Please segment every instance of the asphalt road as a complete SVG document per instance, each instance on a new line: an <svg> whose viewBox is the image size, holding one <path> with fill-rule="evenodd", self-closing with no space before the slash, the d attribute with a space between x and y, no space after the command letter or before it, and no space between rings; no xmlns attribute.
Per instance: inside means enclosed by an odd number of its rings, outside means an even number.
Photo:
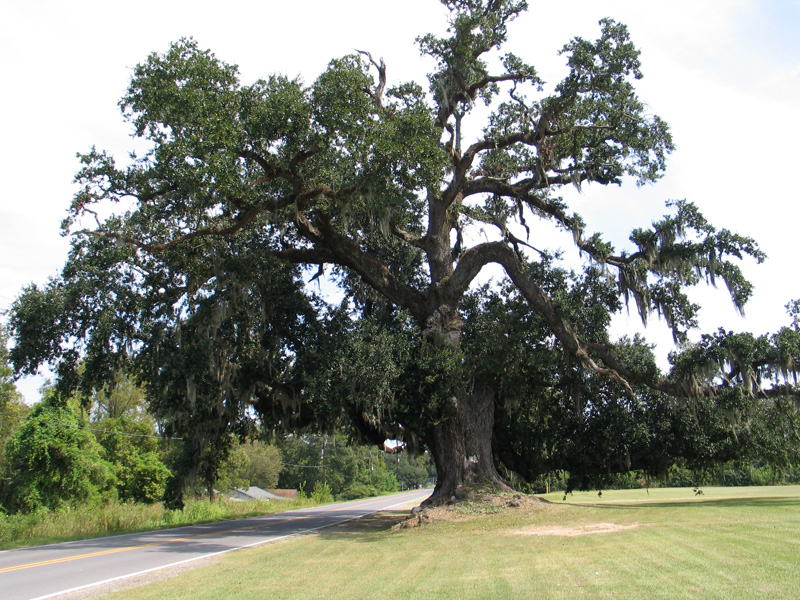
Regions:
<svg viewBox="0 0 800 600"><path fill-rule="evenodd" d="M245 519L171 529L11 550L0 552L0 600L38 600L210 556L261 544L312 531L412 502L419 503L430 494L430 490L415 490L394 495L267 515Z"/></svg>

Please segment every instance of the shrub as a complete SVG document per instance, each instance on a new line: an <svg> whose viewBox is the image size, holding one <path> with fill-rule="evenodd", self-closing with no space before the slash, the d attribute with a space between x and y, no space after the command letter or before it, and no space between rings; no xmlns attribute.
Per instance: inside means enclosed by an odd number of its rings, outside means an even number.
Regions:
<svg viewBox="0 0 800 600"><path fill-rule="evenodd" d="M353 484L344 489L337 497L338 499L345 500L352 500L377 496L381 493L379 491L376 487L360 483L353 483Z"/></svg>
<svg viewBox="0 0 800 600"><path fill-rule="evenodd" d="M40 507L52 509L78 502L97 504L116 498L116 478L113 473L112 465L102 458L102 449L92 433L81 428L77 413L77 408L51 390L41 402L32 409L29 416L19 427L8 441L6 449L10 486L5 492L4 505L12 511L30 512Z"/></svg>
<svg viewBox="0 0 800 600"><path fill-rule="evenodd" d="M329 503L333 501L333 497L330 486L325 483L318 481L314 486L311 496L312 501L319 504Z"/></svg>

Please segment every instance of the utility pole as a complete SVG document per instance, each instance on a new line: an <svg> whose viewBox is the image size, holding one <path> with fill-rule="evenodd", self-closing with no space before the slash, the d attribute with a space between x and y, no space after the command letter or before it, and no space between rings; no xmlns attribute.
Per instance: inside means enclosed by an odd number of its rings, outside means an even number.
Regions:
<svg viewBox="0 0 800 600"><path fill-rule="evenodd" d="M327 485L326 470L326 451L327 437L325 434L323 438L322 455L323 479L323 486Z"/></svg>

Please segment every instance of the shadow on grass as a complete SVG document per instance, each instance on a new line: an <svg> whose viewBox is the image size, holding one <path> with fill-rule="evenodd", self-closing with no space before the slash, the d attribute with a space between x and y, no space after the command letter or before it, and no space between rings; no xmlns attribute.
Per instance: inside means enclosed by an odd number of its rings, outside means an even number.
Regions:
<svg viewBox="0 0 800 600"><path fill-rule="evenodd" d="M643 500L630 502L606 503L579 503L561 502L553 504L588 508L626 510L638 510L650 508L685 507L747 507L758 507L762 508L769 507L796 507L800 508L800 497L791 497L777 496L770 497L706 499L699 497L683 500L664 501L660 502Z"/></svg>
<svg viewBox="0 0 800 600"><path fill-rule="evenodd" d="M653 508L673 508L677 509L690 508L779 508L800 509L800 497L770 496L743 498L705 498L700 496L684 500L592 503L552 502L550 506L572 506L578 508L591 508L621 511L640 511ZM392 511L378 513L318 530L313 534L325 540L346 540L361 543L379 543L385 540L385 534L390 533L393 527L409 517L409 511Z"/></svg>
<svg viewBox="0 0 800 600"><path fill-rule="evenodd" d="M314 533L321 539L336 540L347 540L364 543L375 543L383 540L382 533L388 533L395 525L409 518L409 511L390 511L377 513L321 529Z"/></svg>

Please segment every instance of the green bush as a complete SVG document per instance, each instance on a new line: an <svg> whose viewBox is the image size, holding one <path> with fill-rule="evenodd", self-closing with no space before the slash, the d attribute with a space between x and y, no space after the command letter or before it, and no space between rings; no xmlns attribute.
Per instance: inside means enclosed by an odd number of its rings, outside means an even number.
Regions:
<svg viewBox="0 0 800 600"><path fill-rule="evenodd" d="M132 500L138 502L153 503L163 499L166 483L171 474L169 470L159 457L158 439L154 437L152 425L143 421L137 421L124 416L117 418L108 418L93 424L98 440L103 449L102 455L111 465L117 480L118 497L122 500Z"/></svg>
<svg viewBox="0 0 800 600"><path fill-rule="evenodd" d="M8 440L5 451L10 485L4 491L3 505L11 511L31 512L41 507L52 509L76 503L99 504L116 498L116 478L111 464L102 458L102 449L92 433L82 428L79 420L77 407L51 390L40 403L33 407L28 417Z"/></svg>
<svg viewBox="0 0 800 600"><path fill-rule="evenodd" d="M355 483L345 488L340 494L336 495L339 500L351 500L374 497L380 495L380 491L375 486L359 483Z"/></svg>
<svg viewBox="0 0 800 600"><path fill-rule="evenodd" d="M319 504L329 503L333 501L333 495L330 487L325 483L319 481L315 483L311 496L312 501Z"/></svg>

